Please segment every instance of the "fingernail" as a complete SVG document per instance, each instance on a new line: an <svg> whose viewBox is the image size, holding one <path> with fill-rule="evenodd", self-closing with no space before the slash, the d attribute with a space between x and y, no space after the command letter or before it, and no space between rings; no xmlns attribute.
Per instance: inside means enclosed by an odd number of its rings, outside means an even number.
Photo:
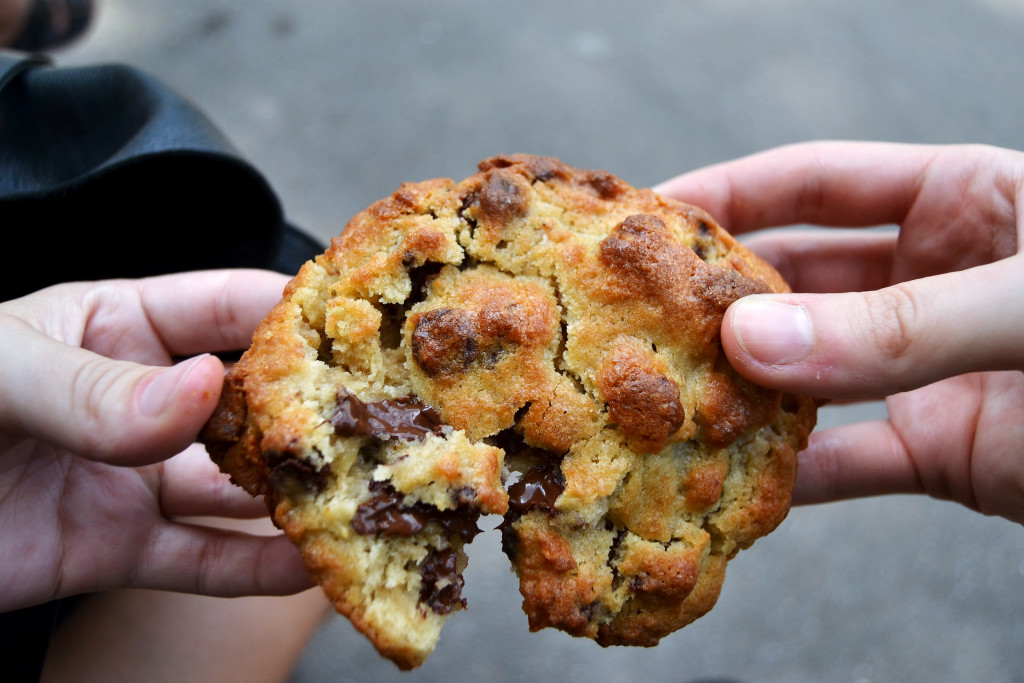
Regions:
<svg viewBox="0 0 1024 683"><path fill-rule="evenodd" d="M813 344L813 332L810 317L805 307L755 295L740 300L733 305L732 316L732 329L742 350L752 358L762 363L775 365L797 362L803 358L811 351Z"/></svg>
<svg viewBox="0 0 1024 683"><path fill-rule="evenodd" d="M146 384L142 387L138 400L139 409L142 414L148 416L158 416L168 409L179 388L186 380L189 375L207 354L195 357L159 372Z"/></svg>

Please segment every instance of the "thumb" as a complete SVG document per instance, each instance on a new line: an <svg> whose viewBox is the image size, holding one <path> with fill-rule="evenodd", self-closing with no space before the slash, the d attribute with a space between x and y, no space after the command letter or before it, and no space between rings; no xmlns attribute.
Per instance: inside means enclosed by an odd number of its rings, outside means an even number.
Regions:
<svg viewBox="0 0 1024 683"><path fill-rule="evenodd" d="M217 403L223 378L223 366L217 358L204 354L167 368L155 368L125 361L117 361L52 339L33 330L9 328L0 343L0 358L18 359L18 363L0 363L0 429L9 436L36 438L85 457L114 464L135 466L152 463L174 455L190 445Z"/></svg>
<svg viewBox="0 0 1024 683"><path fill-rule="evenodd" d="M822 398L878 398L924 386L937 380L970 372L1024 368L1024 282L1015 259L1006 259L986 266L910 281L866 293L755 295L736 301L723 319L722 340L730 361L739 373L759 385Z"/></svg>

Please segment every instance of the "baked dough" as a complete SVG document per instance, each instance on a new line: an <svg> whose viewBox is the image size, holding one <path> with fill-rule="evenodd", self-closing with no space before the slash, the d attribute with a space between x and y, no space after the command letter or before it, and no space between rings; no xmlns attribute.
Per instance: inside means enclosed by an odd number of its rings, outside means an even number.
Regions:
<svg viewBox="0 0 1024 683"><path fill-rule="evenodd" d="M718 332L727 306L747 294L788 291L781 277L699 209L632 187L607 172L578 170L551 158L517 155L490 158L462 183L441 179L406 185L356 216L323 255L305 264L254 336L252 346L228 374L219 407L201 436L215 462L252 495L265 495L274 520L300 548L308 568L340 611L403 669L418 666L429 656L449 615L465 607L462 573L480 515L502 515L502 544L517 574L531 630L551 626L607 644L649 645L710 610L718 597L728 559L779 524L789 510L797 456L815 422L815 402L754 386L733 372L723 353Z"/></svg>

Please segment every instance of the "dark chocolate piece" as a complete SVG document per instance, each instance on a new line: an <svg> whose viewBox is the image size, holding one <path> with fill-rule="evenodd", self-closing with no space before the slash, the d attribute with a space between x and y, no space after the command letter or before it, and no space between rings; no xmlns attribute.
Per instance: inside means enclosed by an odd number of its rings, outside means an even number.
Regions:
<svg viewBox="0 0 1024 683"><path fill-rule="evenodd" d="M564 492L565 486L564 477L556 463L547 463L530 469L515 483L508 487L509 503L509 516L517 518L534 509L541 509L547 512L553 512L556 500Z"/></svg>
<svg viewBox="0 0 1024 683"><path fill-rule="evenodd" d="M428 517L415 507L401 508L401 497L393 489L389 492L380 493L358 507L352 522L354 528L360 535L410 536L422 530L429 521Z"/></svg>
<svg viewBox="0 0 1024 683"><path fill-rule="evenodd" d="M475 361L479 352L475 319L469 312L457 309L441 308L416 315L411 344L414 361L430 376L450 374L462 372Z"/></svg>
<svg viewBox="0 0 1024 683"><path fill-rule="evenodd" d="M370 436L380 439L394 437L408 441L426 438L429 434L442 435L443 422L437 411L413 396L367 403L347 391L343 388L339 388L336 408L329 421L340 436Z"/></svg>
<svg viewBox="0 0 1024 683"><path fill-rule="evenodd" d="M555 503L565 489L565 480L557 461L546 461L527 470L518 481L507 487L509 499L507 512L503 520L498 526L502 539L502 549L510 559L514 559L518 553L519 547L518 535L513 528L513 524L520 518L532 510L538 509L552 515L555 511ZM544 452L538 449L529 449L522 454L528 457Z"/></svg>
<svg viewBox="0 0 1024 683"><path fill-rule="evenodd" d="M216 411L213 416L202 428L199 438L215 461L220 464L226 451L238 441L244 433L248 414L248 409L243 382L230 374L225 381Z"/></svg>
<svg viewBox="0 0 1024 683"><path fill-rule="evenodd" d="M272 451L265 454L267 464L270 469L269 478L274 487L291 495L296 495L302 492L315 496L322 492L327 486L329 475L329 469L325 467L318 467L308 460L290 452L284 451Z"/></svg>
<svg viewBox="0 0 1024 683"><path fill-rule="evenodd" d="M422 585L419 596L420 601L428 606L437 614L448 614L457 606L466 607L466 601L461 595L465 580L457 568L457 554L453 548L433 551L424 561L420 570Z"/></svg>
<svg viewBox="0 0 1024 683"><path fill-rule="evenodd" d="M593 171L586 175L586 184L595 191L598 197L607 200L612 200L616 199L629 190L628 185L613 175L603 171Z"/></svg>
<svg viewBox="0 0 1024 683"><path fill-rule="evenodd" d="M529 195L523 179L516 174L505 172L498 170L493 170L487 174L484 184L479 193L479 212L485 223L490 223L497 226L505 226L526 213L529 203Z"/></svg>
<svg viewBox="0 0 1024 683"><path fill-rule="evenodd" d="M461 507L453 510L440 510L430 505L420 502L407 506L403 505L404 496L387 483L375 482L370 489L377 494L368 501L358 506L352 524L357 533L362 535L409 536L419 532L431 522L439 524L449 536L458 536L469 543L481 531L477 525L479 511L472 508Z"/></svg>

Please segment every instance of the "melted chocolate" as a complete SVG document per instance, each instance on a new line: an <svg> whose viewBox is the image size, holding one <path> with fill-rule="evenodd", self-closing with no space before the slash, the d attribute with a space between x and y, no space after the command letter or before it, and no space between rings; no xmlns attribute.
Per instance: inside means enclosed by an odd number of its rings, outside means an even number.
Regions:
<svg viewBox="0 0 1024 683"><path fill-rule="evenodd" d="M457 567L457 555L454 549L449 548L442 550L435 550L425 559L420 569L422 584L419 596L420 601L428 606L437 614L448 614L457 606L466 607L466 601L461 596L464 580Z"/></svg>
<svg viewBox="0 0 1024 683"><path fill-rule="evenodd" d="M521 517L532 510L538 509L552 515L555 511L555 503L565 488L564 478L557 462L546 462L528 469L517 482L508 487L507 491L509 496L508 511L498 527L501 533L503 552L514 561L519 549L519 538L512 525Z"/></svg>
<svg viewBox="0 0 1024 683"><path fill-rule="evenodd" d="M440 510L422 502L407 506L402 505L404 497L389 484L375 482L370 489L376 493L372 499L358 506L352 524L357 533L362 535L411 536L421 531L431 522L439 524L449 536L458 536L469 543L480 531L477 522L480 512L474 509L458 508L454 510Z"/></svg>
<svg viewBox="0 0 1024 683"><path fill-rule="evenodd" d="M288 495L297 495L302 491L315 496L322 492L327 487L329 476L329 469L325 467L317 467L310 461L290 452L271 451L265 454L267 463L270 469L269 478L274 487L284 492Z"/></svg>
<svg viewBox="0 0 1024 683"><path fill-rule="evenodd" d="M509 515L517 518L534 509L541 509L549 513L554 512L556 499L565 491L564 479L557 464L551 463L532 468L522 475L520 480L508 487L509 505Z"/></svg>
<svg viewBox="0 0 1024 683"><path fill-rule="evenodd" d="M414 507L403 509L400 504L401 497L395 492L378 493L378 495L358 507L352 522L354 528L360 535L410 536L422 530L429 521L428 517Z"/></svg>
<svg viewBox="0 0 1024 683"><path fill-rule="evenodd" d="M386 439L392 436L404 440L415 440L424 438L431 434L441 435L443 423L437 411L413 396L408 396L397 399L366 403L343 388L339 388L336 408L329 420L339 436L370 436L380 439Z"/></svg>

